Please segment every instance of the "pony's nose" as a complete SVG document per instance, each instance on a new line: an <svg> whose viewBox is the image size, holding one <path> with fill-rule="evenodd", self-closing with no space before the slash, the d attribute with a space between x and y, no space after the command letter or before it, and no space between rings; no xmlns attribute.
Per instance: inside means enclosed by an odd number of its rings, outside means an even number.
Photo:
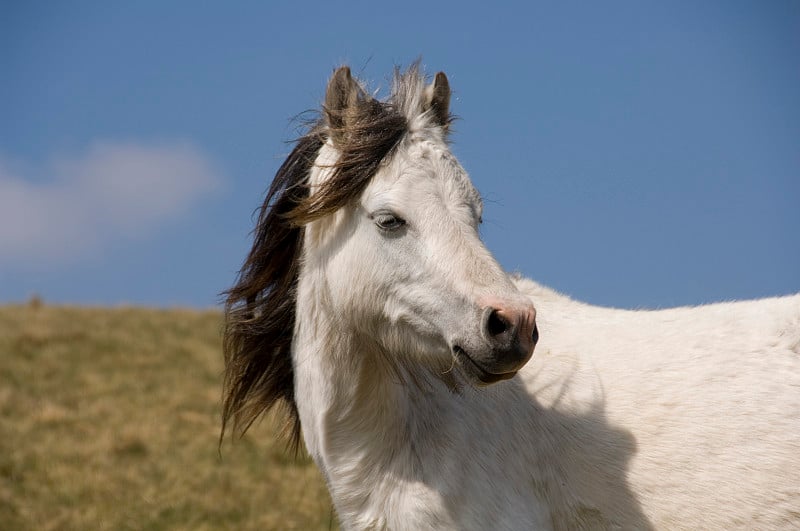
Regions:
<svg viewBox="0 0 800 531"><path fill-rule="evenodd" d="M483 325L484 336L492 348L495 358L495 369L506 371L516 371L530 359L539 336L535 318L537 313L532 305L502 305L497 304L484 310Z"/></svg>

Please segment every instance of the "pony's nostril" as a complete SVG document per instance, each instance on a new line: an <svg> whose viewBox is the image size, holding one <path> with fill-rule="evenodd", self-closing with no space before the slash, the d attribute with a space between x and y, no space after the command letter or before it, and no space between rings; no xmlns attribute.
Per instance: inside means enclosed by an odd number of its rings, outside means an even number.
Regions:
<svg viewBox="0 0 800 531"><path fill-rule="evenodd" d="M534 325L531 338L534 346L536 345L539 339L539 335L538 326Z"/></svg>
<svg viewBox="0 0 800 531"><path fill-rule="evenodd" d="M501 316L497 310L492 310L489 316L487 323L487 330L491 336L497 336L501 334L506 331L509 327L509 323Z"/></svg>

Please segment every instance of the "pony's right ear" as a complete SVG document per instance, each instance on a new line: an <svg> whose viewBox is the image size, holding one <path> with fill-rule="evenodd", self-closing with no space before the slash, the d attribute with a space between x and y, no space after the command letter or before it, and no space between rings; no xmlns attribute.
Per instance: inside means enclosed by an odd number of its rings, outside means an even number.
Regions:
<svg viewBox="0 0 800 531"><path fill-rule="evenodd" d="M365 93L358 83L352 76L349 66L342 66L335 70L327 85L324 107L327 128L330 136L336 145L341 145L346 136L349 120L355 115L361 99L365 98Z"/></svg>
<svg viewBox="0 0 800 531"><path fill-rule="evenodd" d="M438 72L435 77L434 82L427 87L425 91L426 100L425 104L426 108L430 110L435 124L440 126L447 130L451 121L451 117L449 111L449 105L451 94L450 86L447 77L444 72Z"/></svg>

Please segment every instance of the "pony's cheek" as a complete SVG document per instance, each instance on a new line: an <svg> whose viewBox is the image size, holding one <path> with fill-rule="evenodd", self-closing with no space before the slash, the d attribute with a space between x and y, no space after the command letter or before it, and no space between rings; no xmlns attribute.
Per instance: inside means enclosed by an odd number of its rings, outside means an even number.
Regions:
<svg viewBox="0 0 800 531"><path fill-rule="evenodd" d="M329 296L327 301L340 319L346 320L350 324L362 326L379 318L384 312L389 290L381 281L385 276L381 271L382 267L368 260L333 260L329 265L329 269L326 275ZM347 253L351 256L360 256L356 255Z"/></svg>

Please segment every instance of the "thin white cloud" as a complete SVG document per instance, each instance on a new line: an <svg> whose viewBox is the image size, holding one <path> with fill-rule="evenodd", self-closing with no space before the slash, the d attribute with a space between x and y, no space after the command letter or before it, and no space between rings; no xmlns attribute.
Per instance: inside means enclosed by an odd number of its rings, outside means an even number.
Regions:
<svg viewBox="0 0 800 531"><path fill-rule="evenodd" d="M97 252L110 240L140 238L151 234L163 224L184 214L199 200L219 186L221 179L211 163L199 150L185 142L146 145L130 143L96 142L82 156L55 160L45 171L48 179L43 182L22 175L0 160L0 264L32 265L43 262L60 264L74 261L84 255Z"/></svg>

